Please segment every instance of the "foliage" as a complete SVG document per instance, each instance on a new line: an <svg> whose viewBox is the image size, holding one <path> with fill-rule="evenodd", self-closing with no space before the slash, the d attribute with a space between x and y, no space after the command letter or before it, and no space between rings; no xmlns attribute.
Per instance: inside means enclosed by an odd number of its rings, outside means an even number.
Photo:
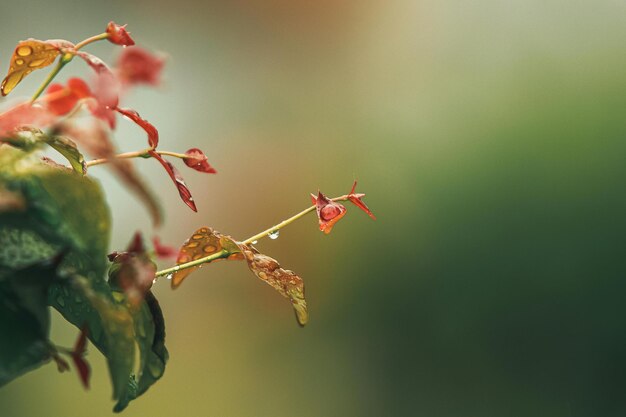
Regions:
<svg viewBox="0 0 626 417"><path fill-rule="evenodd" d="M303 280L294 272L283 269L276 260L261 253L253 246L259 238L277 236L278 230L312 211L317 213L320 229L327 234L348 211L339 201L349 201L374 218L355 190L356 182L349 194L331 199L320 192L312 197L313 205L272 227L242 241L223 235L207 226L197 229L178 251L153 238L153 249L147 248L140 233L135 234L126 250L108 254L111 229L109 210L99 183L87 174L92 167L107 164L145 205L156 226L162 224L162 213L154 195L134 169L131 158L155 159L164 169L176 187L183 202L195 212L197 206L180 172L168 158L181 159L186 166L200 173L216 174L203 150L192 148L183 153L161 150L158 129L135 110L119 106L125 92L139 85L158 86L164 59L138 47L125 27L110 22L105 32L76 44L63 40L28 40L19 42L12 56L8 74L0 86L1 95L9 94L24 78L34 71L57 63L31 100L17 105L0 114L0 305L0 386L50 361L54 361L61 372L71 368L62 355L68 356L85 388L89 388L90 368L85 358L88 340L106 357L117 411L121 411L134 399L146 392L163 375L169 355L165 343L165 322L158 302L150 288L162 276L170 277L173 289L201 265L224 259L245 260L253 273L291 302L299 325L304 326L308 320ZM137 125L146 134L148 147L134 152L118 153L112 138L118 114ZM81 331L73 348L58 347L50 340L50 306ZM86 46L102 39L124 47L115 67L111 68L97 57L81 50ZM93 80L72 78L64 85L52 83L56 75L77 56L93 69ZM41 157L39 151L53 148L67 161L69 167ZM176 266L157 272L154 256L166 258L176 257ZM81 112L90 114L89 122L79 121L75 116ZM96 159L86 160L84 153Z"/></svg>

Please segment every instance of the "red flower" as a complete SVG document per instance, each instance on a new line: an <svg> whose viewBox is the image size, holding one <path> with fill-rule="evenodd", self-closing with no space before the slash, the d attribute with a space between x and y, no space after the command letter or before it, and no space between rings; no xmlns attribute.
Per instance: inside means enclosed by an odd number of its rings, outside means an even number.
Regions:
<svg viewBox="0 0 626 417"><path fill-rule="evenodd" d="M118 59L116 65L116 69L119 80L126 85L146 84L155 86L160 84L161 74L163 67L165 63L165 59L139 47L136 47L123 50Z"/></svg>
<svg viewBox="0 0 626 417"><path fill-rule="evenodd" d="M346 208L342 205L329 199L319 191L316 198L312 193L311 196L312 201L316 208L320 230L326 234L330 233L333 227L347 212Z"/></svg>
<svg viewBox="0 0 626 417"><path fill-rule="evenodd" d="M358 182L355 181L351 190L347 197L349 200L351 202L370 216L373 220L377 220L375 216L365 204L361 199L366 195L361 193L356 194L355 189Z"/></svg>
<svg viewBox="0 0 626 417"><path fill-rule="evenodd" d="M126 46L130 46L135 45L134 40L130 37L130 33L125 29L126 25L121 26L111 21L107 26L106 33L109 35L107 39L111 42L117 45Z"/></svg>
<svg viewBox="0 0 626 417"><path fill-rule="evenodd" d="M193 148L188 150L184 155L188 155L183 159L185 164L189 167L197 171L207 173L217 173L217 171L208 163L206 155L199 148Z"/></svg>

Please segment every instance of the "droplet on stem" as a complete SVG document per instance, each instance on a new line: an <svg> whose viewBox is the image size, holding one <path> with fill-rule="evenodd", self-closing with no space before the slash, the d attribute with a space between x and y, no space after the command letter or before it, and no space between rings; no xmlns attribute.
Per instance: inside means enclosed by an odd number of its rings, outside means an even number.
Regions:
<svg viewBox="0 0 626 417"><path fill-rule="evenodd" d="M270 232L268 235L270 239L275 240L279 237L279 230L277 230Z"/></svg>

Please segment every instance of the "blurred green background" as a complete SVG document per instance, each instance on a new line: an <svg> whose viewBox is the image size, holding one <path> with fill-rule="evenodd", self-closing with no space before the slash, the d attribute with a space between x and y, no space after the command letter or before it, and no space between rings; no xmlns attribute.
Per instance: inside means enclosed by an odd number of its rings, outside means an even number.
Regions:
<svg viewBox="0 0 626 417"><path fill-rule="evenodd" d="M195 229L205 224L242 239L302 209L318 188L330 195L344 194L356 178L378 220L373 222L353 207L328 237L318 232L314 215L282 231L280 239L259 242L259 248L305 278L311 320L307 328L299 329L288 303L252 276L243 264L222 263L204 268L173 293L164 281L155 284L165 315L170 359L164 378L125 411L125 416L626 416L626 156L626 2L619 0L477 1L445 0L341 1L247 0L25 1L0 4L0 69L5 72L16 41L30 37L79 40L102 31L109 20L127 24L138 44L170 54L163 85L159 90L138 89L123 101L159 127L162 149L203 148L220 174L214 177L183 170L200 210L194 215L179 200L165 173L152 160L137 163L162 196L169 221L159 233L166 242L178 245ZM50 364L0 389L0 417L111 416L111 390L103 358L92 348L93 388L85 393L74 374L60 374ZM145 209L102 168L90 170L106 186L114 217L112 249L123 248L136 229L153 234ZM116 138L124 151L144 147L145 137L137 128L121 120ZM77 331L55 316L53 335L56 343L70 345ZM29 96L45 76L43 71L32 74L12 95ZM97 44L89 50L111 60L117 51L113 45ZM60 78L89 73L82 63L73 62Z"/></svg>

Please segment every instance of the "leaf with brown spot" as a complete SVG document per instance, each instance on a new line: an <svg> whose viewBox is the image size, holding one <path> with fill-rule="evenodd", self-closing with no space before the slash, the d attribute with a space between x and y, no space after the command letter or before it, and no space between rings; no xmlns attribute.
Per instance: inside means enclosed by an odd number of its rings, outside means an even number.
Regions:
<svg viewBox="0 0 626 417"><path fill-rule="evenodd" d="M177 265L183 264L203 258L217 253L223 251L223 255L221 258L211 261L211 263L225 258L231 260L242 260L243 256L240 248L237 244L231 237L222 235L218 232L209 227L202 227L195 232L191 237L187 239L181 248L177 260ZM188 275L200 267L198 265L175 272L172 276L171 285L173 289L177 288Z"/></svg>
<svg viewBox="0 0 626 417"><path fill-rule="evenodd" d="M29 39L18 43L12 56L8 73L0 87L1 95L5 96L11 92L21 81L26 76L34 70L43 68L53 63L54 61L61 52L53 43L34 39Z"/></svg>
<svg viewBox="0 0 626 417"><path fill-rule="evenodd" d="M283 269L278 262L274 259L258 252L254 247L241 244L241 248L251 270L257 277L271 286L279 292L284 297L290 300L295 311L296 318L300 326L304 326L308 321L308 317L307 306L304 293L304 284L302 279L292 271Z"/></svg>

